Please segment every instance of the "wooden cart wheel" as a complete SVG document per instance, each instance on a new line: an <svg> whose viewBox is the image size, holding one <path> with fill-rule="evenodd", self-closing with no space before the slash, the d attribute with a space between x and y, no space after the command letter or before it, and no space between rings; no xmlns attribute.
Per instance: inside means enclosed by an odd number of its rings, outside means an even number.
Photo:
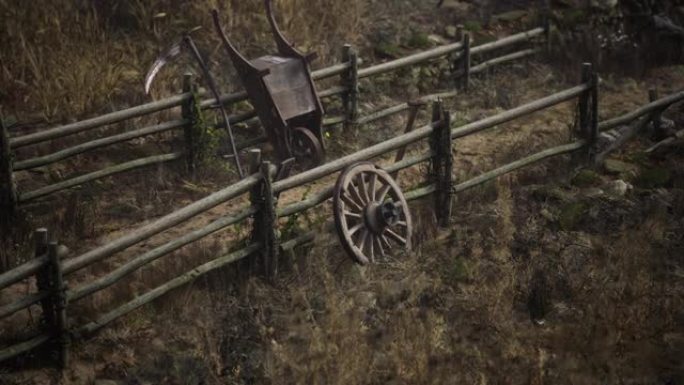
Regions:
<svg viewBox="0 0 684 385"><path fill-rule="evenodd" d="M297 127L292 130L292 140L291 144L292 152L297 162L302 168L307 169L314 167L323 163L324 159L324 151L321 143L315 135L308 129L301 127Z"/></svg>
<svg viewBox="0 0 684 385"><path fill-rule="evenodd" d="M412 227L410 213L405 199L398 185L387 172L369 162L363 162L351 166L344 170L339 177L335 186L333 198L333 207L335 224L342 244L346 251L357 263L364 264L375 261L379 257L384 257L395 246L405 250L410 250Z"/></svg>

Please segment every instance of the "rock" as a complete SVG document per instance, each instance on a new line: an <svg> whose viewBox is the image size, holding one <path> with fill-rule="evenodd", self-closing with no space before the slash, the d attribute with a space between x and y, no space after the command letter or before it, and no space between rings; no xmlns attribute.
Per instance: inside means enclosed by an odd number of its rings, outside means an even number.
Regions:
<svg viewBox="0 0 684 385"><path fill-rule="evenodd" d="M614 159L606 159L604 162L604 167L607 172L619 174L625 173L629 173L637 170L637 166L633 164Z"/></svg>
<svg viewBox="0 0 684 385"><path fill-rule="evenodd" d="M430 34L429 36L428 34L428 39L432 44L436 45L440 45L447 44L447 41L442 37L438 35L434 34Z"/></svg>
<svg viewBox="0 0 684 385"><path fill-rule="evenodd" d="M603 190L599 188L593 187L594 188L589 188L583 191L583 195L588 198L592 198L591 199L600 197L604 195L604 191Z"/></svg>
<svg viewBox="0 0 684 385"><path fill-rule="evenodd" d="M447 26L445 30L445 36L451 39L453 39L457 38L457 34L458 32L456 27L454 26Z"/></svg>
<svg viewBox="0 0 684 385"><path fill-rule="evenodd" d="M595 186L601 181L600 176L595 171L588 169L583 169L574 176L572 180L572 184L579 187Z"/></svg>
<svg viewBox="0 0 684 385"><path fill-rule="evenodd" d="M60 259L64 259L69 254L70 250L66 245L60 244L57 249L57 254Z"/></svg>
<svg viewBox="0 0 684 385"><path fill-rule="evenodd" d="M496 20L510 22L518 20L523 18L527 16L528 12L524 10L514 10L516 11L512 11L499 14L494 16L495 21Z"/></svg>
<svg viewBox="0 0 684 385"><path fill-rule="evenodd" d="M632 185L622 180L618 179L619 180L614 180L607 183L603 186L603 188L607 194L616 197L621 197L625 196L627 192L631 190L633 187Z"/></svg>
<svg viewBox="0 0 684 385"><path fill-rule="evenodd" d="M545 208L540 211L540 215L547 220L552 222L556 220L556 216L553 215L549 210Z"/></svg>

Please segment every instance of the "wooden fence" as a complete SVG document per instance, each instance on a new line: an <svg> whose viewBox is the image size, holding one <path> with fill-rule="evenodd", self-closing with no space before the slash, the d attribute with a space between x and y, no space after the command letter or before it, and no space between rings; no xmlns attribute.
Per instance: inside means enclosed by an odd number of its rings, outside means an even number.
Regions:
<svg viewBox="0 0 684 385"><path fill-rule="evenodd" d="M598 77L586 63L582 69L581 84L478 121L459 126L451 124L448 112L442 110L439 101L434 109L431 123L299 174L279 180L277 169L261 159L259 150L250 150L250 175L236 183L141 227L115 240L72 258L60 260L55 242L48 242L47 229L38 229L35 234L35 259L0 275L0 290L34 276L39 290L0 307L0 320L36 304L40 304L45 322L43 327L30 338L0 350L0 362L47 344L56 349L62 366L68 362L69 345L75 340L82 340L113 321L169 292L209 272L248 257L269 277L277 275L279 255L315 238L314 232L305 233L291 239L277 239L278 219L300 213L318 206L332 197L332 186L323 189L298 202L278 207L275 197L284 192L331 175L357 162L376 158L397 151L403 151L407 145L428 142L428 151L385 165L386 171L393 173L426 162L450 162L452 141L572 100L577 100L578 111L576 141L541 151L457 184L452 179L452 172L430 173L427 184L406 193L408 201L432 195L442 209L434 211L441 226L449 225L449 211L443 208L451 202L450 195L475 187L497 177L550 157L576 152L582 155L573 158L588 164L596 154L597 137L600 129L608 129L640 119L651 120L671 105L684 100L684 91L656 100L628 114L598 123ZM242 241L246 246L198 266L139 296L113 309L106 309L95 319L80 325L69 324L68 305L115 284L142 267L202 238L242 222L254 217L251 237ZM65 287L63 277L99 262L226 202L240 199L247 194L249 201L211 223L137 255L103 276L75 287Z"/></svg>
<svg viewBox="0 0 684 385"><path fill-rule="evenodd" d="M187 168L193 170L196 162L191 136L183 135L184 150L180 152L161 154L133 160L41 187L32 191L18 191L12 178L15 172L43 167L94 150L139 138L181 129L187 131L196 115L184 113L193 110L199 113L194 106L195 98L206 96L202 93L193 92L190 78L184 77L183 94L127 109L26 135L10 137L4 125L0 131L0 199L1 208L9 213L15 212L17 206L51 194L96 180L143 167L186 158ZM471 66L472 57L510 46L531 41L548 33L548 29L537 28L471 48L469 34L464 33L461 41L441 46L422 52L365 68L358 68L360 60L352 47L345 44L341 63L315 71L312 75L315 81L340 76L340 85L318 92L322 99L338 95L343 99L344 115L325 118L324 125L330 126L342 123L346 125L365 124L408 110L409 106L405 103L385 109L360 117L358 112L359 80L409 66L424 63L451 55L455 62L454 81L461 77L467 80L461 85L466 89L471 74L479 73L492 66L529 56L537 52L538 48L528 48ZM63 138L112 124L170 109L183 106L182 118L88 141L47 154L25 159L14 160L14 152L21 148ZM258 122L255 111L249 110L230 116L230 124L241 123L256 126ZM228 105L247 100L245 91L222 95L220 99L223 104ZM239 151L266 141L265 135L261 134L236 145ZM215 108L215 100L210 98L198 101L199 111ZM426 97L427 99L446 96L441 94ZM222 122L215 127L223 127Z"/></svg>

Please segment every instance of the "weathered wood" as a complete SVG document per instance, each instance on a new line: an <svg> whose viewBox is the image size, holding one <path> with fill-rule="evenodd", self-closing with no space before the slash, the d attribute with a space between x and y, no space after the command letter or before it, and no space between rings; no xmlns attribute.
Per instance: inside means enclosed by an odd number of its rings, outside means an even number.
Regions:
<svg viewBox="0 0 684 385"><path fill-rule="evenodd" d="M589 104L591 95L591 89L589 89L580 95L578 102L578 119L577 136L586 140L589 134L590 116ZM592 71L592 67L591 63L582 63L580 84L585 84L591 82Z"/></svg>
<svg viewBox="0 0 684 385"><path fill-rule="evenodd" d="M187 125L188 121L184 119L167 122L157 125L94 140L86 142L67 148L61 150L54 153L25 160L15 163L15 170L25 170L39 167L54 163L59 161L88 151L118 143L175 129L183 127Z"/></svg>
<svg viewBox="0 0 684 385"><path fill-rule="evenodd" d="M37 257L4 273L0 274L0 290L5 288L26 278L33 276L45 266L48 264L47 254Z"/></svg>
<svg viewBox="0 0 684 385"><path fill-rule="evenodd" d="M463 37L463 54L461 58L462 62L462 69L461 88L467 93L469 90L470 79L471 59L471 49L470 45L471 41L471 37L470 33L466 32Z"/></svg>
<svg viewBox="0 0 684 385"><path fill-rule="evenodd" d="M434 156L431 162L430 173L430 177L436 186L436 192L434 202L434 210L439 226L444 228L449 227L451 218L453 181L452 174L453 161L451 150L452 142L450 136L450 115L448 111L444 111L441 102L436 102L433 106L433 113L432 119L436 127L431 135L430 146Z"/></svg>
<svg viewBox="0 0 684 385"><path fill-rule="evenodd" d="M188 93L192 96L181 105L181 115L185 123L183 127L183 132L185 159L185 168L188 175L192 178L196 178L197 166L197 136L194 130L196 128L197 122L201 120L195 107L195 94L197 91L197 86L194 81L192 73L185 73L183 77L183 84L182 88L184 93Z"/></svg>
<svg viewBox="0 0 684 385"><path fill-rule="evenodd" d="M48 230L45 228L40 228L34 231L34 259L39 259L43 256L48 254ZM54 316L55 316L53 299L50 295L40 300L42 312L43 327L49 329L54 323ZM51 269L48 256L48 264L43 265L42 269L36 273L36 283L37 287L40 292L51 292Z"/></svg>
<svg viewBox="0 0 684 385"><path fill-rule="evenodd" d="M444 56L452 52L459 51L462 47L462 43L460 42L450 44L437 47L429 50L414 54L398 59L361 69L358 72L359 78L364 78L392 71L401 68L415 64L420 63Z"/></svg>
<svg viewBox="0 0 684 385"><path fill-rule="evenodd" d="M491 67L512 61L531 56L539 52L539 48L530 48L505 55L483 62L470 68L470 75L477 74L486 70Z"/></svg>
<svg viewBox="0 0 684 385"><path fill-rule="evenodd" d="M66 290L62 274L61 264L58 252L58 246L57 242L53 241L49 243L48 252L48 257L50 262L51 280L51 285L50 290L52 294L52 301L55 313L54 322L52 325L52 336L57 344L58 348L59 366L63 369L67 367L69 362L69 354L70 338L68 330Z"/></svg>
<svg viewBox="0 0 684 385"><path fill-rule="evenodd" d="M516 44L522 42L530 40L535 37L542 35L544 33L544 29L540 27L541 28L535 28L531 30L516 34L471 48L470 55L477 55L481 54L504 47Z"/></svg>
<svg viewBox="0 0 684 385"><path fill-rule="evenodd" d="M252 237L252 241L263 245L260 251L261 259L261 264L264 274L271 279L276 277L278 269L278 253L279 249L278 244L277 228L278 224L277 217L276 201L272 187L273 179L269 171L271 167L270 162L262 162L260 166L261 175L263 175L263 179L258 184L254 186L250 194L250 203L258 209L254 215Z"/></svg>
<svg viewBox="0 0 684 385"><path fill-rule="evenodd" d="M27 308L35 304L48 297L51 294L47 291L36 293L25 296L18 300L9 304L3 305L0 309L0 319L10 316L19 311Z"/></svg>
<svg viewBox="0 0 684 385"><path fill-rule="evenodd" d="M20 355L30 351L50 341L50 336L46 333L44 333L24 342L14 345L4 349L0 350L0 362L2 362Z"/></svg>
<svg viewBox="0 0 684 385"><path fill-rule="evenodd" d="M351 45L345 44L343 48L342 57L342 61L350 63L350 67L348 68L347 72L343 74L341 79L343 87L347 88L347 93L343 94L343 104L345 112L345 116L344 129L347 130L354 124L358 116L358 94L359 90L358 83L358 55Z"/></svg>
<svg viewBox="0 0 684 385"><path fill-rule="evenodd" d="M409 133L398 136L348 155L280 181L275 182L273 186L274 192L279 193L313 181L342 169L358 161L367 160L397 149L404 145L418 141L430 135L433 129L433 124L428 124ZM451 133L452 139L468 135L500 124L561 103L572 99L589 89L590 84L583 84L551 95L487 118L458 127L452 128Z"/></svg>
<svg viewBox="0 0 684 385"><path fill-rule="evenodd" d="M24 203L66 189L84 184L88 182L131 170L142 167L172 161L183 157L182 153L172 153L153 156L139 159L123 163L90 173L40 188L36 190L19 194L19 202Z"/></svg>
<svg viewBox="0 0 684 385"><path fill-rule="evenodd" d="M454 192L461 192L481 184L498 177L519 169L547 158L576 151L586 146L586 141L580 140L575 142L558 146L544 150L534 154L512 162L488 172L454 186Z"/></svg>
<svg viewBox="0 0 684 385"><path fill-rule="evenodd" d="M15 217L17 205L17 197L16 186L13 173L14 169L13 164L14 160L12 151L10 147L10 139L3 118L0 114L0 210L3 214L0 220L0 228L3 234L7 234L10 232L4 230L10 227Z"/></svg>
<svg viewBox="0 0 684 385"><path fill-rule="evenodd" d="M458 91L451 91L449 92L439 93L423 96L411 102L403 103L373 112L357 119L357 124L361 125L369 123L410 109L412 104L418 104L422 103L424 104L439 99L443 99L458 96Z"/></svg>
<svg viewBox="0 0 684 385"><path fill-rule="evenodd" d="M407 133L413 131L418 114L420 110L426 103L422 100L418 100L408 103L409 109L409 114L405 128L404 133ZM406 152L407 146L402 146L396 153L394 161L395 163L401 161L404 157ZM394 172L396 173L391 174L393 178L397 177L398 172Z"/></svg>
<svg viewBox="0 0 684 385"><path fill-rule="evenodd" d="M261 178L261 174L252 174L226 188L215 192L210 195L139 228L111 242L73 258L65 261L64 266L64 274L69 274L73 272L112 255L137 243L185 221L194 216L208 210L247 192L252 187L258 183Z"/></svg>
<svg viewBox="0 0 684 385"><path fill-rule="evenodd" d="M599 75L594 71L592 71L591 78L590 103L590 118L587 136L586 140L587 144L587 154L589 162L592 163L597 151L596 147L599 133L598 125L599 115Z"/></svg>
<svg viewBox="0 0 684 385"><path fill-rule="evenodd" d="M180 106L191 97L191 93L183 93L183 94L167 98L157 101L110 113L81 121L18 137L10 138L10 144L11 148L17 148L78 133L106 125ZM349 63L342 63L313 72L311 76L315 79L322 79L343 73L349 66ZM245 91L221 95L220 101L224 104L229 104L247 100L247 95ZM215 104L215 99L208 99L203 101L199 104L205 108ZM199 95L207 94L205 91Z"/></svg>
<svg viewBox="0 0 684 385"><path fill-rule="evenodd" d="M187 245L234 224L241 222L256 213L256 207L248 207L235 214L224 216L201 228L192 231L182 236L146 252L134 258L105 275L94 280L78 288L67 292L67 297L70 302L74 302L91 294L106 288L122 280L142 267Z"/></svg>
<svg viewBox="0 0 684 385"><path fill-rule="evenodd" d="M680 91L645 105L637 109L618 117L604 121L599 124L599 130L602 131L608 130L630 122L644 115L657 111L684 100L684 91Z"/></svg>
<svg viewBox="0 0 684 385"><path fill-rule="evenodd" d="M678 131L669 137L662 140L650 147L644 152L650 153L660 148L668 146L675 144L684 139L684 129Z"/></svg>
<svg viewBox="0 0 684 385"><path fill-rule="evenodd" d="M199 266L136 298L112 310L100 317L95 321L82 326L77 331L78 336L83 337L91 334L115 320L177 288L193 281L203 275L246 257L260 249L261 245L257 243L251 243L246 247L228 254Z"/></svg>
<svg viewBox="0 0 684 385"><path fill-rule="evenodd" d="M283 206L282 208L278 209L277 214L279 218L288 216L302 212L317 206L332 197L334 186L329 186L313 194L309 194L307 198L303 200ZM383 167L389 174L396 175L401 170L408 168L420 163L430 160L434 155L430 150L428 152L404 159L398 162Z"/></svg>
<svg viewBox="0 0 684 385"><path fill-rule="evenodd" d="M656 138L661 138L666 134L662 130L662 126L661 122L662 114L658 112L654 114L652 122L653 126L653 133ZM649 102L652 103L658 100L658 92L657 88L650 88L649 91Z"/></svg>

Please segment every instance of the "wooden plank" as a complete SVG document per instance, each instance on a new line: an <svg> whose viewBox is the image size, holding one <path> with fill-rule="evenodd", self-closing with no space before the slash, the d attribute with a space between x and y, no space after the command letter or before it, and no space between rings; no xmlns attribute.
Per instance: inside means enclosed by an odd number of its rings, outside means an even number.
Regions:
<svg viewBox="0 0 684 385"><path fill-rule="evenodd" d="M599 123L599 130L602 131L608 130L628 123L640 117L655 111L657 111L676 103L681 102L684 98L684 91L680 91L668 96L647 104L621 116Z"/></svg>
<svg viewBox="0 0 684 385"><path fill-rule="evenodd" d="M71 259L66 260L64 264L64 274L66 275L112 255L189 219L197 215L245 193L261 179L261 173L250 175L231 185L210 195L130 232L123 236L113 241Z"/></svg>
<svg viewBox="0 0 684 385"><path fill-rule="evenodd" d="M50 154L21 161L16 163L15 168L17 171L31 169L47 165L88 151L118 143L175 129L180 128L189 123L189 121L182 119L168 122L148 127L82 143Z"/></svg>
<svg viewBox="0 0 684 385"><path fill-rule="evenodd" d="M491 67L534 55L541 51L537 48L530 48L505 55L486 61L474 66L470 70L471 75L479 73L485 71Z"/></svg>
<svg viewBox="0 0 684 385"><path fill-rule="evenodd" d="M52 334L56 341L59 348L58 355L60 368L64 369L68 366L69 360L69 347L71 343L68 331L67 308L67 302L64 282L62 274L61 263L58 253L58 245L56 241L52 241L49 245L48 250L48 257L50 262L52 302L54 306L55 315L52 327Z"/></svg>
<svg viewBox="0 0 684 385"><path fill-rule="evenodd" d="M68 301L76 301L98 291L106 288L118 282L122 279L136 271L140 268L180 248L248 218L256 212L256 207L248 207L235 214L224 216L201 228L196 229L182 236L146 252L141 255L134 258L103 276L80 287L67 292Z"/></svg>
<svg viewBox="0 0 684 385"><path fill-rule="evenodd" d="M63 181L57 183L52 185L46 186L30 192L20 194L18 202L23 203L66 189L84 184L88 182L103 178L120 173L147 166L171 161L182 158L182 153L170 153L143 158L123 163L100 170Z"/></svg>
<svg viewBox="0 0 684 385"><path fill-rule="evenodd" d="M31 339L26 341L9 347L4 349L0 350L0 362L10 359L30 351L50 341L50 336L47 334L41 334Z"/></svg>
<svg viewBox="0 0 684 385"><path fill-rule="evenodd" d="M313 181L333 173L359 161L371 159L411 143L421 140L430 135L433 129L433 125L429 124L409 133L403 134L335 160L280 181L275 182L273 186L274 192L279 193ZM452 129L451 134L452 139L468 135L543 109L569 100L586 91L591 85L584 84L560 92L484 119L458 127Z"/></svg>
<svg viewBox="0 0 684 385"><path fill-rule="evenodd" d="M0 228L7 229L12 225L13 218L15 217L17 202L17 195L15 182L13 173L14 169L14 161L12 151L10 147L10 138L2 116L0 114L0 209L3 213L2 219L0 219Z"/></svg>
<svg viewBox="0 0 684 385"><path fill-rule="evenodd" d="M197 278L211 271L215 270L246 257L260 249L261 245L257 243L252 243L242 249L228 254L199 266L167 282L144 294L139 296L123 305L116 308L100 317L96 320L80 327L77 331L78 336L86 336L91 334L115 320L173 290L193 281Z"/></svg>

